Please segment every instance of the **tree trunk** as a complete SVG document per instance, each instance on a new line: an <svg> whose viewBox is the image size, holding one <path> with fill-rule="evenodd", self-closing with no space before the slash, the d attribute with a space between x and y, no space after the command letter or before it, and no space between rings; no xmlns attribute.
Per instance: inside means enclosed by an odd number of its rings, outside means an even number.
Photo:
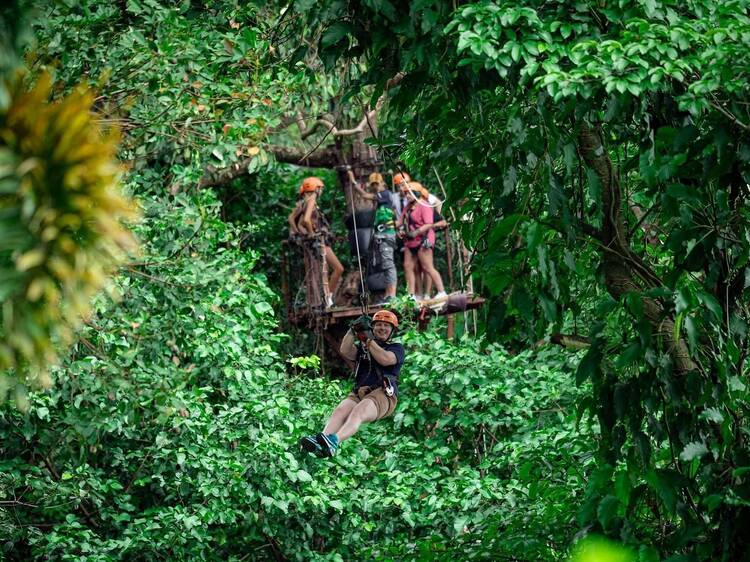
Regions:
<svg viewBox="0 0 750 562"><path fill-rule="evenodd" d="M578 131L578 143L581 154L588 167L594 171L601 183L602 193L603 222L599 237L603 252L603 269L605 276L605 284L609 293L617 300L632 292L640 293L645 290L662 286L661 282L649 267L631 249L622 215L622 196L619 180L602 140L601 133L584 122ZM674 329L675 325L670 313L662 303L654 298L642 297L643 313L651 325L659 347L671 355L675 371L679 374L684 374L697 368L690 357L686 343L682 337L675 340Z"/></svg>

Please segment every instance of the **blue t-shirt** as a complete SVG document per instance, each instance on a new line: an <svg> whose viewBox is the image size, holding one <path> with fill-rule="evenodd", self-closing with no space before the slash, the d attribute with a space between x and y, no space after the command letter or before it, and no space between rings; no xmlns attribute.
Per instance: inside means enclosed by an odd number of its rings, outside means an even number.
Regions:
<svg viewBox="0 0 750 562"><path fill-rule="evenodd" d="M397 362L393 365L387 366L382 366L374 360L370 361L371 355L365 354L360 344L357 344L359 365L355 377L354 391L363 386L378 386L382 384L378 371L379 369L383 377L387 377L390 381L394 389L394 394L398 395L398 377L405 358L405 352L404 347L399 343L389 342L381 345L384 350L392 352L396 355Z"/></svg>

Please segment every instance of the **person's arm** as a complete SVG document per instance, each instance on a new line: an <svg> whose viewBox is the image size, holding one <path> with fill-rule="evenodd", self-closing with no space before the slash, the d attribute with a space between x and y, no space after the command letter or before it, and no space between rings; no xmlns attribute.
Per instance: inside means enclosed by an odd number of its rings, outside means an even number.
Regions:
<svg viewBox="0 0 750 562"><path fill-rule="evenodd" d="M433 218L433 212L432 208L425 206L420 206L418 210L419 214L417 220L423 223L422 225L409 233L409 238L420 236L425 234L434 227Z"/></svg>
<svg viewBox="0 0 750 562"><path fill-rule="evenodd" d="M289 227L291 232L298 234L299 230L297 227L297 219L301 210L299 205L295 205L295 207L289 215L288 218Z"/></svg>
<svg viewBox="0 0 750 562"><path fill-rule="evenodd" d="M382 366L391 366L396 364L398 360L395 353L383 349L374 339L369 339L367 342L367 348L375 361Z"/></svg>
<svg viewBox="0 0 750 562"><path fill-rule="evenodd" d="M448 224L446 220L442 219L433 223L432 228L436 230L441 230L445 228L447 228Z"/></svg>
<svg viewBox="0 0 750 562"><path fill-rule="evenodd" d="M400 228L401 227L405 224L406 216L408 209L407 207L404 207L401 212L396 221L396 226Z"/></svg>
<svg viewBox="0 0 750 562"><path fill-rule="evenodd" d="M421 235L426 233L430 230L440 230L448 227L448 222L442 218L431 224L426 224L421 227L416 231L417 235Z"/></svg>
<svg viewBox="0 0 750 562"><path fill-rule="evenodd" d="M350 360L355 361L357 354L356 341L354 333L350 329L346 333L341 343L339 352L345 357Z"/></svg>
<svg viewBox="0 0 750 562"><path fill-rule="evenodd" d="M356 180L354 173L349 169L347 173L350 182L352 186L359 196L365 199L370 200L376 200L377 196L373 194L369 193L363 189Z"/></svg>
<svg viewBox="0 0 750 562"><path fill-rule="evenodd" d="M373 201L373 200L377 200L377 196L374 194L368 192L361 188L358 183L353 183L353 186L355 190L362 198Z"/></svg>
<svg viewBox="0 0 750 562"><path fill-rule="evenodd" d="M312 213L314 212L316 203L317 195L312 195L305 202L305 208L303 217L301 221L300 229L303 233L308 234L313 234L315 231L312 221Z"/></svg>
<svg viewBox="0 0 750 562"><path fill-rule="evenodd" d="M433 229L440 230L444 229L448 227L448 223L446 219L442 216L438 210L434 209L433 212L433 221L434 219Z"/></svg>

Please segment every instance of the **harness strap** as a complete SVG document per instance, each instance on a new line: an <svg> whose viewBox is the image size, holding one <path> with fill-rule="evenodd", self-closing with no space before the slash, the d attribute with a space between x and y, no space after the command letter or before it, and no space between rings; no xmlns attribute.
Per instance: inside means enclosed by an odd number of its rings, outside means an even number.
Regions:
<svg viewBox="0 0 750 562"><path fill-rule="evenodd" d="M381 366L373 360L371 354L360 347L358 355L357 362L355 366L355 378L359 370L359 367L363 358L367 355L369 362L369 368L368 375L371 374L374 369L378 379L378 383L374 386L366 387L371 389L367 393L371 392L379 388L383 388L386 396L394 396L395 392L394 386L392 380L393 376L384 374ZM365 388L364 387L357 387L356 391L358 392L360 388Z"/></svg>

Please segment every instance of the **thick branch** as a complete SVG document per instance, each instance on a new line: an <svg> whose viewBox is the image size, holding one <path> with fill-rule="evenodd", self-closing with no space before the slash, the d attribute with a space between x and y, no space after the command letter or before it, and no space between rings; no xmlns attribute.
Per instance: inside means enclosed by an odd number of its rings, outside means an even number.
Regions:
<svg viewBox="0 0 750 562"><path fill-rule="evenodd" d="M546 344L555 344L575 351L584 349L590 346L590 341L587 337L574 334L570 334L554 333L535 343L535 347L540 347Z"/></svg>
<svg viewBox="0 0 750 562"><path fill-rule="evenodd" d="M627 294L632 292L641 293L645 289L658 287L662 285L661 281L630 247L621 210L622 195L618 177L615 172L599 132L585 123L580 126L578 136L579 150L588 167L596 173L601 184L602 204L604 214L601 232L602 257L606 288L615 299L619 300ZM685 373L695 369L695 365L689 356L688 348L683 338L674 339L675 324L669 312L661 302L653 298L642 297L643 313L650 323L658 342L672 357L676 373Z"/></svg>
<svg viewBox="0 0 750 562"><path fill-rule="evenodd" d="M339 129L329 120L322 118L317 119L309 129L301 118L297 119L297 123L300 130L301 138L305 140L317 131L319 127L324 127L327 133L329 133L334 137L342 137L355 135L364 132L368 122L375 120L376 114L376 110L369 110L366 114L354 128L348 129Z"/></svg>
<svg viewBox="0 0 750 562"><path fill-rule="evenodd" d="M374 108L364 108L364 115L356 126L350 129L338 129L330 116L325 115L318 117L312 125L308 127L302 114L298 113L293 117L284 119L278 130L294 123L298 126L302 140L307 139L322 126L326 131L325 136L320 140L321 145L329 135L335 138L359 135L369 136L377 134L374 129L378 110L382 107L387 97L388 90L398 84L405 76L404 72L399 72L387 82L383 93L379 98ZM333 168L341 163L338 151L335 146L316 148L309 153L298 149L274 145L266 145L265 150L274 155L276 160L280 162L315 168ZM253 157L242 160L226 168L207 167L198 185L199 188L222 185L246 174Z"/></svg>
<svg viewBox="0 0 750 562"><path fill-rule="evenodd" d="M286 163L315 168L333 168L339 164L338 155L335 147L321 148L306 156L305 152L294 148L272 145L268 145L264 147L266 151L274 155L277 162ZM237 178L248 174L248 168L254 157L243 159L228 167L218 169L212 166L207 167L203 177L197 187L202 188L223 185Z"/></svg>
<svg viewBox="0 0 750 562"><path fill-rule="evenodd" d="M336 132L336 126L330 121L323 118L318 118L311 127L307 127L302 117L298 116L296 122L300 131L300 135L303 140L307 139L317 131L320 126L322 126L327 129L327 132Z"/></svg>
<svg viewBox="0 0 750 562"><path fill-rule="evenodd" d="M303 140L309 137L316 132L318 128L322 126L334 137L340 137L356 135L364 132L369 125L371 134L377 134L372 129L372 123L376 122L377 113L382 107L387 97L388 90L399 84L405 76L405 73L399 72L395 76L388 80L383 92L377 101L373 109L367 108L358 124L354 128L348 129L338 129L335 125L332 120L326 117L318 117L310 127L307 126L302 115L298 113L294 121L298 126L301 136Z"/></svg>

